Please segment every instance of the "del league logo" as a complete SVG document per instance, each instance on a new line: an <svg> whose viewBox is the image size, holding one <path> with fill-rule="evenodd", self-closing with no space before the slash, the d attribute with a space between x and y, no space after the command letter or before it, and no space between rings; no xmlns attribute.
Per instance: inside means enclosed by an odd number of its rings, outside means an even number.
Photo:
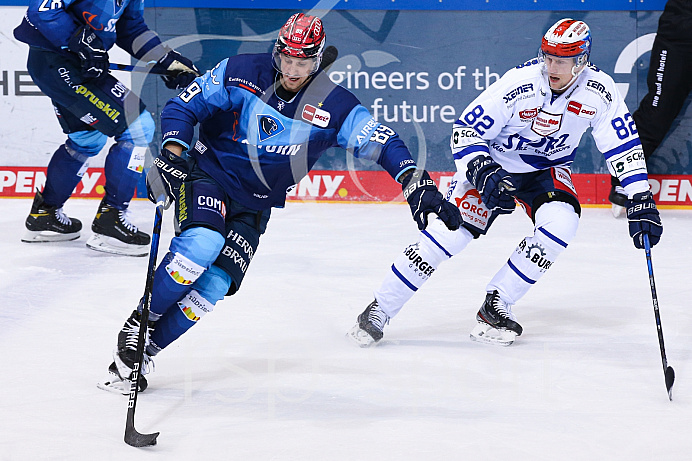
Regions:
<svg viewBox="0 0 692 461"><path fill-rule="evenodd" d="M302 114L302 118L307 121L319 127L325 128L328 126L330 119L330 113L311 105L306 104L303 109Z"/></svg>

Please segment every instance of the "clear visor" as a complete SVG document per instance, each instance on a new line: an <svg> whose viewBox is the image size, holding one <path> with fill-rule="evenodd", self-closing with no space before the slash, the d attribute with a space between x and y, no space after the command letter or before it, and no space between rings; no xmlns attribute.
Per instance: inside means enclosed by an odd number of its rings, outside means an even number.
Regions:
<svg viewBox="0 0 692 461"><path fill-rule="evenodd" d="M298 78L307 77L317 72L321 60L321 56L310 58L299 58L289 56L280 52L275 49L273 53L273 62L274 68L285 76L288 77Z"/></svg>
<svg viewBox="0 0 692 461"><path fill-rule="evenodd" d="M552 55L547 53L540 49L539 52L539 58L544 64L545 69L548 73L559 74L570 74L575 75L579 67L586 63L587 57L586 53L575 57L565 57Z"/></svg>

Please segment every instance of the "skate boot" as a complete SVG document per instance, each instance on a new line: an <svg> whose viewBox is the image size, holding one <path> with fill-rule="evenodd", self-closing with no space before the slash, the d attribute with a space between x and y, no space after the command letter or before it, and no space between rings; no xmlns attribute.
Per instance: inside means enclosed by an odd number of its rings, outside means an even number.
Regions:
<svg viewBox="0 0 692 461"><path fill-rule="evenodd" d="M389 317L379 306L376 299L368 305L364 312L359 315L357 319L357 324L349 331L348 335L362 347L368 347L378 342L382 339L384 326L389 323Z"/></svg>
<svg viewBox="0 0 692 461"><path fill-rule="evenodd" d="M613 185L609 194L608 198L612 205L611 207L611 211L614 217L616 218L624 216L627 198L627 194L622 186L617 186Z"/></svg>
<svg viewBox="0 0 692 461"><path fill-rule="evenodd" d="M146 256L149 250L150 236L140 230L128 220L127 210L119 210L107 204L104 198L101 202L98 212L92 224L92 231L95 233L89 239L86 244L88 248L98 251L115 254L131 256Z"/></svg>
<svg viewBox="0 0 692 461"><path fill-rule="evenodd" d="M26 219L25 224L27 231L21 241L26 243L45 242L67 241L79 238L82 225L80 221L74 218L70 218L65 215L61 207L53 206L49 206L45 204L41 193L37 191L35 195L30 214Z"/></svg>
<svg viewBox="0 0 692 461"><path fill-rule="evenodd" d="M511 306L503 301L500 297L497 290L487 294L484 302L477 314L476 319L479 323L473 330L470 335L472 340L482 342L507 346L513 343L516 337L522 335L523 329L516 319L511 310Z"/></svg>
<svg viewBox="0 0 692 461"><path fill-rule="evenodd" d="M129 394L132 382L136 377L135 373L136 355L141 315L138 310L134 310L130 317L126 321L118 335L117 346L113 353L113 361L108 369L109 378L96 385L101 389L125 395ZM139 378L139 392L144 391L148 386L147 379L143 376L153 369L153 361L146 352L146 346L149 342L149 337L154 325L153 322L148 322L147 329L145 336L145 350L142 362L141 375Z"/></svg>

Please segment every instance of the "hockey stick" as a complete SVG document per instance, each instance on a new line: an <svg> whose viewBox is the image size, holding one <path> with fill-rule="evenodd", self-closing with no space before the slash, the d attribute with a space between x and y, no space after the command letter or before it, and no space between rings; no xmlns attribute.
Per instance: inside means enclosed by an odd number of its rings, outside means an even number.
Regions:
<svg viewBox="0 0 692 461"><path fill-rule="evenodd" d="M153 74L164 75L167 73L162 70L160 71L154 68L154 66L139 66L122 64L114 63L109 63L109 69L112 70L131 72L149 73Z"/></svg>
<svg viewBox="0 0 692 461"><path fill-rule="evenodd" d="M672 387L674 383L675 375L673 368L668 365L664 345L664 341L660 317L659 308L655 285L652 262L651 251L648 234L644 233L643 238L649 275L649 279L651 290L656 323L657 325L658 337L661 354L666 386L669 398L672 402Z"/></svg>
<svg viewBox="0 0 692 461"><path fill-rule="evenodd" d="M141 447L152 446L156 444L159 432L148 434L141 434L135 428L134 423L134 419L143 359L144 355L145 341L151 301L151 295L161 230L161 226L163 213L163 198L157 202L152 236L145 288L143 307L141 314L134 368L134 376L131 381L125 432L124 441L129 445L136 447Z"/></svg>
<svg viewBox="0 0 692 461"><path fill-rule="evenodd" d="M157 69L152 65L142 66L121 64L119 63L109 63L109 69L112 70L130 72L148 73L161 75L165 75L167 71ZM338 51L336 47L330 45L326 47L323 53L323 58L319 68L326 70L338 58Z"/></svg>

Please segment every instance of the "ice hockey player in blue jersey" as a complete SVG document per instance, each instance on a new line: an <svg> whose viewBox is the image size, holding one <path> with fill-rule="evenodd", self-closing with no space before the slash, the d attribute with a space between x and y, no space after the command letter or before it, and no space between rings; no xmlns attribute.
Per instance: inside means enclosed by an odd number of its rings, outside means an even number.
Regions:
<svg viewBox="0 0 692 461"><path fill-rule="evenodd" d="M524 331L511 309L551 267L576 234L581 210L577 193L572 183L570 168L582 135L589 129L612 174L617 176L626 192L629 232L636 248L643 248L643 235L648 234L652 246L658 242L662 233L660 217L649 188L645 160L635 124L612 79L588 61L591 48L591 31L583 21L563 19L553 25L543 37L539 57L510 70L469 104L454 125L451 140L451 147L457 169L446 198L461 208L464 224L454 232L433 223L421 234L418 242L407 247L395 261L375 295L375 299L358 318L349 334L360 346L368 346L382 339L384 327L444 261L459 253L474 239L484 235L498 215L512 213L518 201L534 224L534 233L522 240L487 286L484 301L476 317L478 323L470 337L481 342L509 345Z"/></svg>
<svg viewBox="0 0 692 461"><path fill-rule="evenodd" d="M25 222L27 230L22 242L52 242L79 239L82 223L77 219L68 217L62 209L88 167L88 161L102 150L109 137L115 140L105 159L105 193L92 224L93 235L87 240L87 248L110 253L138 256L147 255L150 236L139 230L128 220L127 209L143 169L146 150L153 137L155 126L154 120L138 97L108 72L109 64L108 50L116 45L138 59L155 64L167 87L178 90L186 87L199 73L191 61L163 44L156 33L150 30L143 20L143 0L68 0L56 1L30 0L28 9L21 23L14 31L15 38L30 45L27 68L34 82L51 100L59 122L67 139L52 156L48 166L44 190L36 192L31 211Z"/></svg>
<svg viewBox="0 0 692 461"><path fill-rule="evenodd" d="M333 83L319 68L325 43L323 24L320 18L299 13L291 16L280 30L272 53L239 55L225 59L168 102L161 114L163 139L162 148L147 179L152 198L164 196L156 190L165 190L166 206L175 201L180 232L172 240L168 252L155 272L151 301L145 362L168 346L212 310L218 301L237 292L269 221L271 208L284 206L287 191L304 177L327 148L340 147L357 157L375 161L400 183L419 229L426 229L429 213L435 213L447 228L455 230L462 222L457 208L443 198L426 171L417 169L409 151L394 130L377 122L351 92ZM127 392L134 362L141 306L127 320L119 334L108 380L100 384L103 389ZM192 144L194 126L199 126L199 140Z"/></svg>

